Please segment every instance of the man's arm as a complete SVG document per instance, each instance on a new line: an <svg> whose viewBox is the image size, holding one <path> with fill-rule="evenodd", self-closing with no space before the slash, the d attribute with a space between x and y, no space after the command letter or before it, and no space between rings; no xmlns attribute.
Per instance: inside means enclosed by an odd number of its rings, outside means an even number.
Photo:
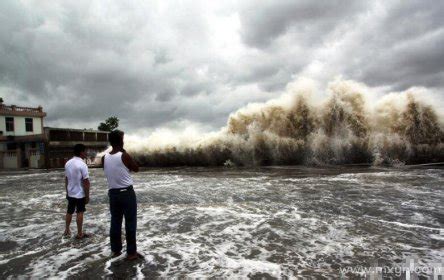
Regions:
<svg viewBox="0 0 444 280"><path fill-rule="evenodd" d="M90 186L90 182L88 178L84 179L83 180L83 188L85 195L85 201L86 199L85 203L88 204L89 202L89 196Z"/></svg>
<svg viewBox="0 0 444 280"><path fill-rule="evenodd" d="M90 185L88 168L86 164L83 164L83 165L80 170L81 171L82 179L82 184L85 195L85 203L87 204L89 201Z"/></svg>
<svg viewBox="0 0 444 280"><path fill-rule="evenodd" d="M138 165L126 151L123 151L122 156L122 160L124 164L130 171L137 172L139 171L139 167Z"/></svg>
<svg viewBox="0 0 444 280"><path fill-rule="evenodd" d="M103 155L101 159L101 166L104 170L104 165L105 155Z"/></svg>
<svg viewBox="0 0 444 280"><path fill-rule="evenodd" d="M68 185L68 179L65 175L65 185L66 195L66 199L68 196L68 187L67 189Z"/></svg>

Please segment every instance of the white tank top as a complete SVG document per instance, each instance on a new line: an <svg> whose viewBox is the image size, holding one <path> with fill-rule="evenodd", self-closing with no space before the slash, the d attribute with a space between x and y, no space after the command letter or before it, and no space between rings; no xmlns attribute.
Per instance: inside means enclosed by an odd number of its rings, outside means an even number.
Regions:
<svg viewBox="0 0 444 280"><path fill-rule="evenodd" d="M109 189L116 189L125 188L129 186L133 185L133 180L130 174L129 170L124 164L122 160L122 152L118 152L114 154L105 153L104 162L104 172L108 183Z"/></svg>

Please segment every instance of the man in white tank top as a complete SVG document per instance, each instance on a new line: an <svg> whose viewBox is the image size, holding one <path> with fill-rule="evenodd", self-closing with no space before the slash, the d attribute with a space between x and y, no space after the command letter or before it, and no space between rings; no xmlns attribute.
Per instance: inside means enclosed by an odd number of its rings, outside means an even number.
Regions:
<svg viewBox="0 0 444 280"><path fill-rule="evenodd" d="M109 141L112 147L112 151L104 155L102 159L102 164L108 184L109 192L108 190L111 216L110 237L111 249L114 257L121 254L122 247L121 232L123 217L125 217L125 225L127 252L127 259L133 260L142 256L137 253L136 242L137 216L137 207L136 196L133 187L133 180L130 172L139 172L139 167L131 157L123 148L124 144L123 140L124 132L117 130L113 130L109 135Z"/></svg>

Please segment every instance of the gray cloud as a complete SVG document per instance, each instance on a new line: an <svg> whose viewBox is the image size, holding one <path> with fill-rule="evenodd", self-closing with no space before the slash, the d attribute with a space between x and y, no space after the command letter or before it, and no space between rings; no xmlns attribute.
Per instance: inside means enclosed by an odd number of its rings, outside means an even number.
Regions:
<svg viewBox="0 0 444 280"><path fill-rule="evenodd" d="M266 47L280 36L286 33L292 33L298 41L299 44L310 45L316 42L322 41L323 37L338 25L345 21L352 20L356 12L363 9L364 1L311 1L307 0L293 1L289 0L279 1L266 0L268 1L263 1L258 5L257 1L252 2L243 9L242 14L243 27L242 32L243 38L246 43L252 46L261 48Z"/></svg>
<svg viewBox="0 0 444 280"><path fill-rule="evenodd" d="M0 6L0 94L6 102L34 106L41 104L48 113L47 125L59 125L94 126L107 117L117 115L128 130L160 127L184 120L198 123L215 129L223 125L230 112L250 102L261 101L277 94L296 76L303 75L326 81L339 74L365 82L372 86L387 86L398 91L418 84L439 90L444 88L444 52L442 46L444 42L444 4L436 1L337 1L317 2L301 1L220 2L212 1L185 1L180 4L174 1L160 1L132 4L113 1L106 4L78 1L70 3L1 1Z"/></svg>
<svg viewBox="0 0 444 280"><path fill-rule="evenodd" d="M444 3L433 2L417 2L410 2L410 5L394 6L389 8L385 16L376 30L371 30L372 37L376 38L376 32L380 33L379 39L369 43L369 47L373 50L373 59L368 66L363 68L362 79L370 84L375 85L383 83L391 85L398 90L415 85L419 85L431 87L444 87L443 75L444 49L441 47L444 42L444 21L442 14L444 11ZM387 31L383 32L384 26Z"/></svg>

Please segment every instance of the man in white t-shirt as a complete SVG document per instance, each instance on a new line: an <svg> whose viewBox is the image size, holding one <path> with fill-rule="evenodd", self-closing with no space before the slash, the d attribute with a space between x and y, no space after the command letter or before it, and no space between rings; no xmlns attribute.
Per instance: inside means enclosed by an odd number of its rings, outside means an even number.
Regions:
<svg viewBox="0 0 444 280"><path fill-rule="evenodd" d="M76 238L80 239L88 235L82 231L83 223L83 214L85 211L85 206L89 201L89 193L90 185L88 172L88 168L83 160L87 157L86 148L83 144L78 144L74 146L74 157L69 160L65 165L65 179L66 197L68 201L68 205L66 217L66 226L64 235L68 236L71 234L70 229L70 225L74 211L76 209L76 220L78 232Z"/></svg>

